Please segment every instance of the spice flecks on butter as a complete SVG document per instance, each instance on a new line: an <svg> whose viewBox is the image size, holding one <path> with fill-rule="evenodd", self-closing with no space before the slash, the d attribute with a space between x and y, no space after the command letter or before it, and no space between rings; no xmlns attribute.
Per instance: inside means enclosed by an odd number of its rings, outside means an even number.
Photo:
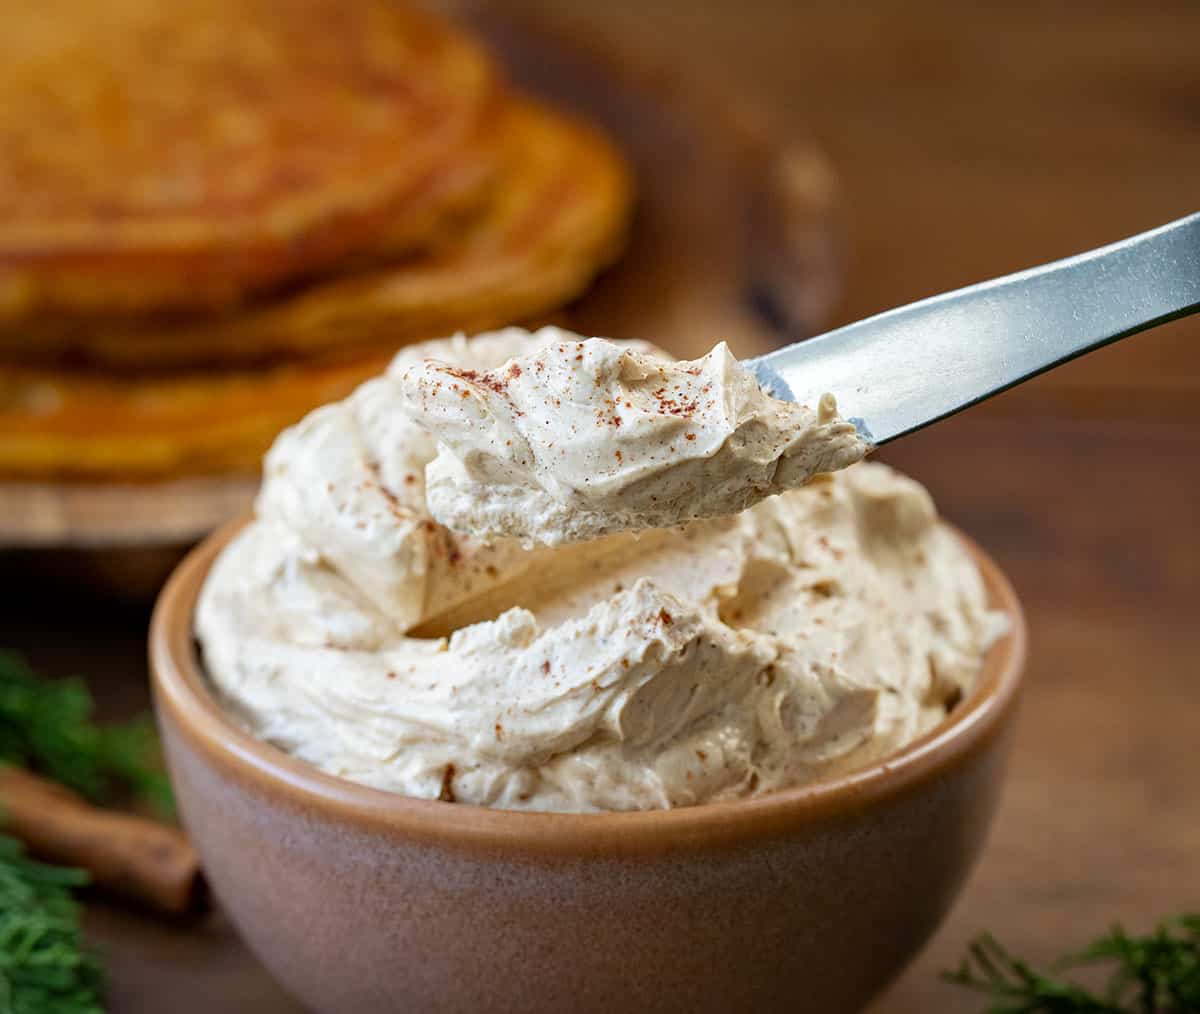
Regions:
<svg viewBox="0 0 1200 1014"><path fill-rule="evenodd" d="M515 358L523 371L529 354L588 345L567 332L513 330L411 347L347 400L321 408L280 438L268 457L255 519L222 551L203 588L195 621L207 672L229 712L251 732L332 774L412 796L514 809L573 811L652 809L758 795L860 767L912 741L943 718L947 705L969 691L1003 619L988 609L983 582L964 546L942 525L924 488L883 466L864 462L758 501L742 512L549 547L526 548L520 540L451 531L431 517L424 475L440 449L410 411L410 367L432 357L468 377L441 371L448 382L494 383ZM620 344L593 351L595 367L629 369ZM804 426L839 426L833 406L824 404ZM733 440L714 424L710 432L686 427L698 440ZM624 405L620 430L645 424ZM722 352L700 368L722 374ZM659 398L680 402L668 385Z"/></svg>
<svg viewBox="0 0 1200 1014"><path fill-rule="evenodd" d="M428 508L442 525L479 536L506 536L551 545L737 513L771 495L801 486L815 475L839 470L861 459L868 449L853 425L839 418L832 396L823 397L817 410L770 397L722 342L701 359L684 363L601 339L553 341L491 370L468 369L432 359L409 366L400 378L405 411L438 439L439 453L426 469Z"/></svg>

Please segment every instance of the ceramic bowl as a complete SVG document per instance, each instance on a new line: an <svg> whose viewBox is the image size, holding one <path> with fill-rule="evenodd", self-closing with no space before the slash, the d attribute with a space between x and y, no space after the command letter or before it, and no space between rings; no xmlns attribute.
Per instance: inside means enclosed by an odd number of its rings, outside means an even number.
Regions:
<svg viewBox="0 0 1200 1014"><path fill-rule="evenodd" d="M237 525L213 535L181 564L162 593L152 622L150 649L157 712L180 811L220 902L265 967L299 1000L325 1014L479 1012L803 1012L841 1014L859 1010L899 972L940 923L981 850L1003 778L1025 652L1025 627L1014 592L994 563L969 542L995 605L1010 616L1011 632L991 650L978 687L939 728L888 759L838 780L758 798L663 811L603 814L530 814L408 798L328 776L239 730L227 719L207 687L192 635L193 610L205 573Z"/></svg>

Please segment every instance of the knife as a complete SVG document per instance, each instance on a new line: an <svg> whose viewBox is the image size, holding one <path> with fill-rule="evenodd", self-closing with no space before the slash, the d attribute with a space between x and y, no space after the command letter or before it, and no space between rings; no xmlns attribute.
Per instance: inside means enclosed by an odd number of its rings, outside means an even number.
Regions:
<svg viewBox="0 0 1200 1014"><path fill-rule="evenodd" d="M814 404L825 391L835 394L841 416L855 423L862 437L876 447L924 427L1094 349L1200 310L1200 216L1199 212L1150 231L1078 255L912 303L746 361L768 393L783 399Z"/></svg>

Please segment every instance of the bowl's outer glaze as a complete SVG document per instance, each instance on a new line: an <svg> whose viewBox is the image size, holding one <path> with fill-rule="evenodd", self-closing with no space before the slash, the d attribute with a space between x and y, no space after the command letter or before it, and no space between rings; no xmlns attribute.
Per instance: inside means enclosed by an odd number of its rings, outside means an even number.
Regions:
<svg viewBox="0 0 1200 1014"><path fill-rule="evenodd" d="M836 1014L858 1010L900 971L936 928L975 862L996 805L1012 730L1025 635L1019 607L1005 579L987 558L976 552L995 602L1012 616L1013 631L992 651L980 688L945 727L876 768L813 790L792 790L755 800L652 813L597 815L534 815L407 799L330 778L230 727L205 688L189 631L195 598L212 557L234 529L226 528L185 561L164 593L152 624L151 649L157 711L181 813L218 898L255 953L293 995L325 1014L392 1012L678 1012L789 1011Z"/></svg>

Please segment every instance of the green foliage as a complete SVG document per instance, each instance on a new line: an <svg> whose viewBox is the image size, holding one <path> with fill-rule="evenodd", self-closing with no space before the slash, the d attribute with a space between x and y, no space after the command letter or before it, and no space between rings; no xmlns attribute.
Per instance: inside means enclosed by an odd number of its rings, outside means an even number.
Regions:
<svg viewBox="0 0 1200 1014"><path fill-rule="evenodd" d="M173 808L170 787L162 767L154 727L146 717L118 725L102 726L93 722L93 700L80 680L42 681L16 656L0 652L0 762L25 767L69 787L95 803L102 803L127 792L167 815ZM28 859L18 841L0 833L0 1014L102 1014L103 973L99 962L85 946L80 925L80 909L72 893L89 879L84 871L41 864Z"/></svg>
<svg viewBox="0 0 1200 1014"><path fill-rule="evenodd" d="M170 785L160 764L156 732L147 716L117 725L101 726L92 721L93 701L84 683L78 679L49 681L39 678L15 655L0 652L0 761L28 768L72 788L93 802L107 802L117 791L131 791L139 799L149 802L161 815L172 812Z"/></svg>
<svg viewBox="0 0 1200 1014"><path fill-rule="evenodd" d="M1009 954L991 935L984 935L971 944L968 955L956 971L944 973L945 980L977 991L989 998L986 1014L1200 1014L1200 915L1185 915L1162 923L1153 932L1143 936L1131 936L1118 926L1080 951L1061 959L1050 972L1040 971ZM1060 976L1064 971L1100 964L1107 966L1107 984L1098 994Z"/></svg>
<svg viewBox="0 0 1200 1014"><path fill-rule="evenodd" d="M82 945L79 908L72 896L72 890L88 881L84 871L44 865L28 860L16 839L0 834L0 1014L102 1014L103 973L97 960Z"/></svg>

